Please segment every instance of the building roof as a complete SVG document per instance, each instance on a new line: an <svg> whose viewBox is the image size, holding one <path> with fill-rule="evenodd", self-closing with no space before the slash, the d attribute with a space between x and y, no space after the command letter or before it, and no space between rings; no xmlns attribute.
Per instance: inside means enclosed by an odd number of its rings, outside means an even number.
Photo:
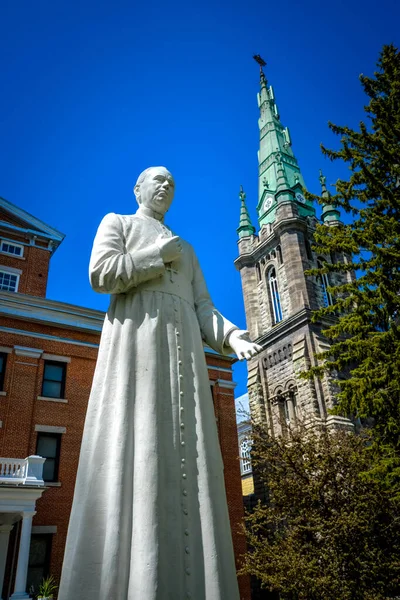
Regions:
<svg viewBox="0 0 400 600"><path fill-rule="evenodd" d="M40 238L47 242L50 250L54 252L66 236L58 230L52 227L4 198L0 197L0 212L5 213L10 217L10 221L2 219L1 213L0 216L0 230L13 231L16 233L23 234L28 237L32 237Z"/></svg>

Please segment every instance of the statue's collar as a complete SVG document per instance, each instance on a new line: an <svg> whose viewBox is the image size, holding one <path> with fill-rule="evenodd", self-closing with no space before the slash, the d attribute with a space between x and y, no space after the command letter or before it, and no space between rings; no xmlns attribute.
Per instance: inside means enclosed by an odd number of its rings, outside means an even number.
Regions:
<svg viewBox="0 0 400 600"><path fill-rule="evenodd" d="M164 222L138 210L135 214L134 216L144 220L148 222L148 223L152 225L152 227L161 232L163 232L167 231L171 233L172 233L172 231L169 226L164 223Z"/></svg>
<svg viewBox="0 0 400 600"><path fill-rule="evenodd" d="M159 213L157 213L151 209L140 205L135 215L146 218L153 219L163 224L164 224L164 216Z"/></svg>

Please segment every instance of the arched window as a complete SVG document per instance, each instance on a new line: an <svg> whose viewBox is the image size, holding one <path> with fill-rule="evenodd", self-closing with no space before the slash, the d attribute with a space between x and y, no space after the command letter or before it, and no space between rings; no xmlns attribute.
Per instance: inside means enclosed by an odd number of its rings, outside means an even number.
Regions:
<svg viewBox="0 0 400 600"><path fill-rule="evenodd" d="M287 424L290 424L291 419L290 417L290 413L288 401L286 398L283 402L283 406L284 412L285 420Z"/></svg>
<svg viewBox="0 0 400 600"><path fill-rule="evenodd" d="M287 390L283 396L283 412L287 427L288 425L295 426L296 423L299 417L298 412L296 393L297 391L296 387L292 383Z"/></svg>
<svg viewBox="0 0 400 600"><path fill-rule="evenodd" d="M269 288L272 307L273 308L274 324L279 323L283 318L280 297L278 287L275 267L272 267L268 272L268 276L267 274Z"/></svg>
<svg viewBox="0 0 400 600"><path fill-rule="evenodd" d="M294 385L290 385L289 388L289 400L288 400L291 404L291 405L293 416L294 421L295 421L299 418L297 402L297 389Z"/></svg>
<svg viewBox="0 0 400 600"><path fill-rule="evenodd" d="M246 475L252 471L251 462L251 441L246 437L241 440L240 444L241 472L242 475Z"/></svg>
<svg viewBox="0 0 400 600"><path fill-rule="evenodd" d="M328 291L329 283L328 275L325 273L318 275L317 280L320 286L322 293L323 303L325 307L333 305L333 300L331 295ZM323 268L322 262L318 259L318 268L321 269Z"/></svg>

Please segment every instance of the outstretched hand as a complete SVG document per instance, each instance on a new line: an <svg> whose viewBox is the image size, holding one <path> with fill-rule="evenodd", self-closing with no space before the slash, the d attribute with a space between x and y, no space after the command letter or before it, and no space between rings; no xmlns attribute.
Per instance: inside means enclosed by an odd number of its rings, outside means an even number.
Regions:
<svg viewBox="0 0 400 600"><path fill-rule="evenodd" d="M248 360L253 357L257 354L262 350L261 346L255 343L250 340L248 332L244 330L233 330L229 336L228 340L228 344L236 354L239 360Z"/></svg>

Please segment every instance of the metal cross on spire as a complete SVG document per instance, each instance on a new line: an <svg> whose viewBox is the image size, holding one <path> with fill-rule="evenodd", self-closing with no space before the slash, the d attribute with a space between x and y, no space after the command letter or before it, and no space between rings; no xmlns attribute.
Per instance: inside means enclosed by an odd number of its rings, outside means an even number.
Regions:
<svg viewBox="0 0 400 600"><path fill-rule="evenodd" d="M263 67L265 67L267 63L264 60L259 54L257 54L253 56L253 59L259 64L260 68L260 74L263 74Z"/></svg>

